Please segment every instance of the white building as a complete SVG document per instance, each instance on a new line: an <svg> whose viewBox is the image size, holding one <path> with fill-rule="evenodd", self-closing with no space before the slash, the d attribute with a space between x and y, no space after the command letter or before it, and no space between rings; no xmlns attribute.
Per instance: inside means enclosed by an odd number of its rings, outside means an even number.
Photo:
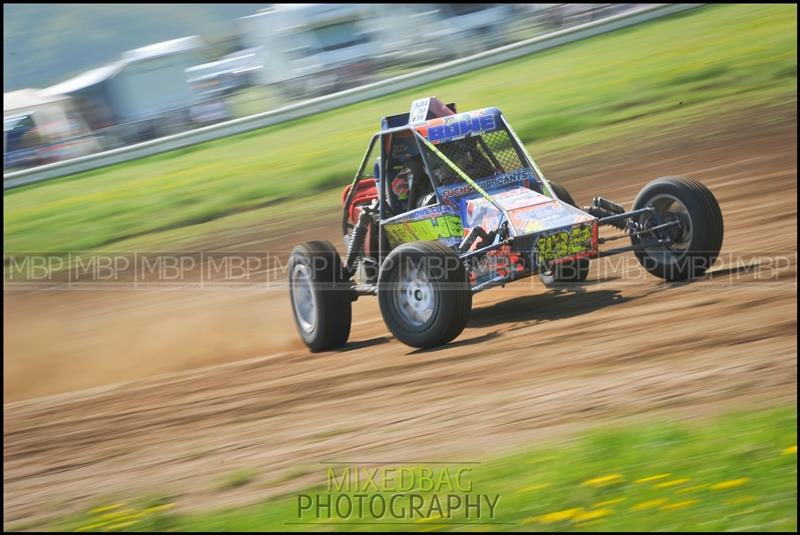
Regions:
<svg viewBox="0 0 800 535"><path fill-rule="evenodd" d="M187 81L185 73L187 68L202 62L201 50L204 44L198 37L194 36L154 44L125 52L117 62L85 72L75 77L45 89L44 93L48 95L72 95L92 117L90 121L96 129L96 123L107 123L112 124L145 120L165 113L189 108L197 102L197 98Z"/></svg>
<svg viewBox="0 0 800 535"><path fill-rule="evenodd" d="M370 81L378 69L385 66L430 63L460 57L501 44L512 20L512 7L506 4L402 4L278 4L240 19L240 31L244 45L258 51L259 64L263 66L258 79L259 83L283 85L292 93L321 93Z"/></svg>
<svg viewBox="0 0 800 535"><path fill-rule="evenodd" d="M283 86L293 93L322 92L335 88L345 81L358 83L361 78L368 78L372 67L370 57L373 51L367 29L364 23L369 6L358 4L277 4L255 14L239 19L243 46L255 49L259 57L258 63L263 67L259 72L258 81L263 84L277 84Z"/></svg>
<svg viewBox="0 0 800 535"><path fill-rule="evenodd" d="M19 165L36 165L87 154L97 151L100 147L93 137L69 96L51 96L37 89L24 89L4 94L4 166L15 167Z"/></svg>

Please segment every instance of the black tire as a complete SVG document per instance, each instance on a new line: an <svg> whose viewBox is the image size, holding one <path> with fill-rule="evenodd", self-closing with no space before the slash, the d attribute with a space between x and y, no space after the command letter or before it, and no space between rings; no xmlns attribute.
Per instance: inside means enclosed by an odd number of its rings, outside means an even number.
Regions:
<svg viewBox="0 0 800 535"><path fill-rule="evenodd" d="M590 259L579 259L555 265L551 270L539 272L539 279L547 286L553 286L558 284L584 282L588 276L590 268ZM577 204L565 187L558 183L550 181L551 186L558 199L568 203L572 206L577 208Z"/></svg>
<svg viewBox="0 0 800 535"><path fill-rule="evenodd" d="M388 328L401 342L414 347L426 348L445 344L460 334L466 325L472 305L472 294L463 262L453 250L439 241L422 241L403 244L395 248L384 261L379 276L378 298L382 315ZM406 281L400 279L417 272L417 279Z"/></svg>
<svg viewBox="0 0 800 535"><path fill-rule="evenodd" d="M343 346L347 341L351 327L353 291L345 273L339 254L329 241L310 241L295 247L290 257L289 268L290 295L294 317L298 332L304 342L312 352L334 349ZM302 305L310 300L313 304L310 308Z"/></svg>
<svg viewBox="0 0 800 535"><path fill-rule="evenodd" d="M704 274L718 257L722 245L724 232L722 213L718 202L710 190L700 182L686 177L667 177L654 180L645 186L634 201L633 210L639 209L651 205L655 206L664 220L679 219L683 224L679 227L669 230L668 235L676 241L673 245L634 251L638 260L648 272L667 281L677 281L695 278ZM646 240L652 238L652 234L632 238L632 244L637 245ZM645 218L640 221L645 224L649 224Z"/></svg>

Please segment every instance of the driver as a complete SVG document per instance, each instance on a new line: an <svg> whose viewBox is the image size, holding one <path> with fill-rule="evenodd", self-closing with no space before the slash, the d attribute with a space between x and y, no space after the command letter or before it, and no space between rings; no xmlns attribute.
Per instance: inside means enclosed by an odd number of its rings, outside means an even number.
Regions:
<svg viewBox="0 0 800 535"><path fill-rule="evenodd" d="M431 182L424 168L421 156L417 155L408 157L393 169L396 173L390 184L391 189L399 203L398 210L407 211L431 204L435 201L435 197Z"/></svg>
<svg viewBox="0 0 800 535"><path fill-rule="evenodd" d="M410 136L396 138L392 152L392 159L395 163L391 168L390 172L392 177L389 184L392 193L397 201L395 208L399 214L431 203L435 198L430 179L425 171L422 159L414 140Z"/></svg>

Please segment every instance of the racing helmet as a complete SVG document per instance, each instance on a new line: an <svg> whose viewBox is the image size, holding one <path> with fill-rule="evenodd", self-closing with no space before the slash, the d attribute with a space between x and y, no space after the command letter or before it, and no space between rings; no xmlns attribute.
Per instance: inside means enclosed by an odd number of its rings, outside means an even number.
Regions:
<svg viewBox="0 0 800 535"><path fill-rule="evenodd" d="M419 156L420 154L419 148L417 142L412 135L409 135L394 136L392 147L392 159L400 162L404 162L408 160Z"/></svg>

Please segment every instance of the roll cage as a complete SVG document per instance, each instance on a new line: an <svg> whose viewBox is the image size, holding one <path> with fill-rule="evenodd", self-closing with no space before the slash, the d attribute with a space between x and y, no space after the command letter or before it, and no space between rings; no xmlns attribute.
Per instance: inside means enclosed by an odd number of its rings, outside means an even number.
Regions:
<svg viewBox="0 0 800 535"><path fill-rule="evenodd" d="M392 162L389 151L393 137L401 133L411 136L419 153L427 177L415 177L411 180L429 179L436 196L435 206L441 204L440 188L453 183L443 184L439 178L440 173L436 173L432 160L437 158L462 181L492 204L503 216L500 225L507 225L512 238L519 234L505 208L476 182L488 176L471 176L454 162L434 143L425 138L420 132L420 124L406 124L390 127L391 120L408 115L391 117L382 121L384 127L373 135L354 178L343 204L343 231L346 235L354 226L348 221L348 208L352 201L360 181L369 178L375 178L379 184L377 208L379 235L378 263L391 250L384 234L383 222L390 218L414 211L414 207L410 206L402 213L388 213L389 180L382 178L389 176L389 167ZM534 171L534 180L540 193L557 200L557 196L548 181L506 120L501 111L494 109L500 122L497 129L507 134L513 150L520 162ZM487 144L482 134L465 136L451 142L467 140L475 140L498 170L504 170L493 151ZM377 176L373 177L365 173L370 163L370 159L376 143L380 143L380 156ZM410 190L414 184L409 184Z"/></svg>

